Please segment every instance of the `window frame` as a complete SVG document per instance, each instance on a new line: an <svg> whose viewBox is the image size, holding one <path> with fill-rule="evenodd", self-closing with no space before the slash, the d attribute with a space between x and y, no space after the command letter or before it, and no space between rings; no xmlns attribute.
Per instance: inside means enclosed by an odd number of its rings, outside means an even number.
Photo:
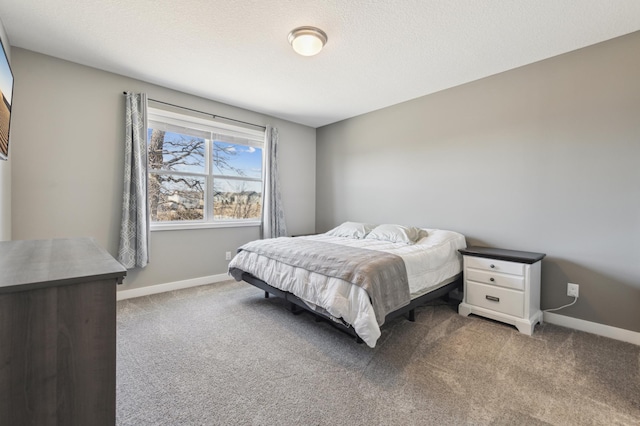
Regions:
<svg viewBox="0 0 640 426"><path fill-rule="evenodd" d="M205 161L204 172L177 171L173 170L151 169L147 159L147 180L152 173L157 174L173 175L195 177L203 177L205 182L203 219L199 220L164 221L152 221L149 216L150 231L177 230L260 226L262 222L261 218L257 219L215 219L214 212L214 179L219 179L258 182L263 183L264 174L259 178L244 176L233 176L214 173L213 148L216 141L214 134L239 137L248 140L248 144L239 143L240 145L251 146L262 149L262 167L264 167L264 145L265 131L252 129L188 115L151 107L147 108L147 129L157 128L152 123L157 123L166 130L168 128L182 127L202 132L209 133L209 137L205 138ZM261 191L261 204L265 198ZM147 156L148 152L149 141L147 141Z"/></svg>

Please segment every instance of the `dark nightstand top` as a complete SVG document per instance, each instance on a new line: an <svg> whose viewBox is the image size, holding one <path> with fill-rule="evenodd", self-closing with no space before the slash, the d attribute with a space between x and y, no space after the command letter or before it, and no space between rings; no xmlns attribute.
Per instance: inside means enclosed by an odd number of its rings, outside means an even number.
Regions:
<svg viewBox="0 0 640 426"><path fill-rule="evenodd" d="M462 249L458 249L460 253L467 256L471 256L495 259L530 264L532 264L543 259L547 255L543 253L538 253L503 249L497 248L473 246Z"/></svg>

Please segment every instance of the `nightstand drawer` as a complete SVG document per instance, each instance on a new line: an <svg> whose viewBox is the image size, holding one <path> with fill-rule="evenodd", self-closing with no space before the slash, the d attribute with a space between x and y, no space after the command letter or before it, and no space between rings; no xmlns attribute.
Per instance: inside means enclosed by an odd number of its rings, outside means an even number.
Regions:
<svg viewBox="0 0 640 426"><path fill-rule="evenodd" d="M487 285L479 283L467 281L466 289L467 293L465 296L467 303L473 305L510 315L518 317L522 317L524 313L524 293L519 291Z"/></svg>
<svg viewBox="0 0 640 426"><path fill-rule="evenodd" d="M465 265L470 268L482 269L492 271L517 275L524 275L524 266L522 263L518 263L479 257L465 256Z"/></svg>
<svg viewBox="0 0 640 426"><path fill-rule="evenodd" d="M524 290L524 277L522 276L504 274L482 270L468 268L465 272L465 279L492 285L519 290Z"/></svg>

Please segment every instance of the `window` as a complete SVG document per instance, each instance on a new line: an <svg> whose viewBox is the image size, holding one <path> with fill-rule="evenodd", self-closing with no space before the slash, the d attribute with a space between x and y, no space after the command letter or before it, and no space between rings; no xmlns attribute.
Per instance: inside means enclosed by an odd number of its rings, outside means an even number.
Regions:
<svg viewBox="0 0 640 426"><path fill-rule="evenodd" d="M149 108L147 145L148 149L149 193L149 205L152 229L177 229L205 227L255 225L260 224L262 201L262 153L264 132L225 124L157 109Z"/></svg>

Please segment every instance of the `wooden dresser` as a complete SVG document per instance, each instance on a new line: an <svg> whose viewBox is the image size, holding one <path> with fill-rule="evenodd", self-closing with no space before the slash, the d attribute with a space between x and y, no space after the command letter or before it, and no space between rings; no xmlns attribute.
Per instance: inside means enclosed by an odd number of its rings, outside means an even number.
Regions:
<svg viewBox="0 0 640 426"><path fill-rule="evenodd" d="M115 425L116 330L116 284L121 283L127 270L90 238L0 242L0 423L10 425Z"/></svg>

